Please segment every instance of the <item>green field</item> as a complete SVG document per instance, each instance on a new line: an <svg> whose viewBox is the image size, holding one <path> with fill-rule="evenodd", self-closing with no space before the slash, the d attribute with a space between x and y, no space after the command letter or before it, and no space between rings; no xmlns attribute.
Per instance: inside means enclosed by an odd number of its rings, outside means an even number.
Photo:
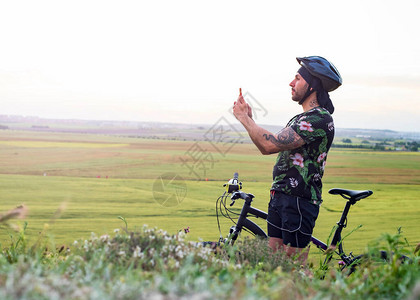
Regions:
<svg viewBox="0 0 420 300"><path fill-rule="evenodd" d="M169 141L129 138L100 135L30 132L2 130L0 134L0 211L4 212L20 204L25 204L29 209L27 234L32 240L36 239L46 223L50 224L48 233L56 243L70 244L76 239L88 237L92 231L99 235L111 232L124 225L119 216L125 217L130 228L140 227L144 224L161 228L169 232L174 232L190 226L189 239L217 240L219 235L215 214L215 201L223 191L223 183L238 171L245 191L256 195L255 206L265 210L267 206L271 176L271 170L276 156L262 156L251 144L215 144L216 148L207 142ZM333 149L330 153L324 178L324 207L333 210L341 210L346 202L338 196L331 196L326 192L333 187L374 190L374 195L359 202L351 210L348 222L348 231L362 223L362 228L348 238L345 245L351 250L362 251L367 243L385 232L395 233L400 226L406 238L412 246L420 242L420 200L419 196L420 176L420 153L404 152L377 152L357 150ZM179 205L172 207L162 206L155 201L153 192L156 179L167 172L180 175L185 181L187 195ZM315 235L324 241L341 213L322 209L315 230ZM8 244L10 229L2 228L0 238L2 245ZM200 159L202 169L195 169L201 180L186 167ZM223 220L222 224L225 231L230 227L229 221ZM59 217L55 219L54 214L60 207L64 207ZM197 145L202 151L196 151ZM227 152L222 154L216 150Z"/></svg>

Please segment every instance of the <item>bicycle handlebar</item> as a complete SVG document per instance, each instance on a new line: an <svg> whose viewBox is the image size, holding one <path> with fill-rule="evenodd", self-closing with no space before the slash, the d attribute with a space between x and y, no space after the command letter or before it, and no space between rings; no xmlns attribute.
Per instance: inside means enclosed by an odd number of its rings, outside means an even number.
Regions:
<svg viewBox="0 0 420 300"><path fill-rule="evenodd" d="M237 199L242 199L246 201L252 200L254 197L254 195L253 194L249 194L241 191L236 191L232 194L231 198L233 201Z"/></svg>

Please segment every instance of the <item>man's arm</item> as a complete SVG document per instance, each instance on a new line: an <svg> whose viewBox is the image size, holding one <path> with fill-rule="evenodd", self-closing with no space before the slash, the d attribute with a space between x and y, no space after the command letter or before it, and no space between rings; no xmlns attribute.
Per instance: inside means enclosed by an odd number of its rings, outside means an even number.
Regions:
<svg viewBox="0 0 420 300"><path fill-rule="evenodd" d="M243 122L240 120L242 124L245 128L254 144L255 144L262 154L266 155L276 153L282 151L294 149L302 146L306 143L304 141L292 128L288 127L282 129L279 133L274 134L264 129L256 124L251 118L247 120L243 120Z"/></svg>
<svg viewBox="0 0 420 300"><path fill-rule="evenodd" d="M243 98L240 96L235 104L233 109L235 117L238 119L247 131L251 139L263 155L266 155L276 153L282 151L294 149L300 147L305 144L304 140L291 128L287 127L275 134L268 131L257 125L251 117L248 111L250 108Z"/></svg>

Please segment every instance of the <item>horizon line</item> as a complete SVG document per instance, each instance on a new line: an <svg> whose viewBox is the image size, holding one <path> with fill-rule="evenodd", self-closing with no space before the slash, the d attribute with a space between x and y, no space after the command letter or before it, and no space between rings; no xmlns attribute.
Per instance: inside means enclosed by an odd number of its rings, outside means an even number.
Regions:
<svg viewBox="0 0 420 300"><path fill-rule="evenodd" d="M5 117L8 118L21 118L28 119L32 118L40 120L59 121L67 121L100 122L105 122L128 123L154 123L163 124L186 125L190 125L207 126L211 127L218 122L208 123L189 123L175 122L153 121L125 120L119 119L95 119L73 118L58 118L42 117L34 115L29 115L7 114L0 114L0 122L7 121L1 119ZM344 127L339 127L336 129L345 130L361 130L384 131L396 133L409 133L420 134L420 131L404 131L389 129L367 128L360 128L350 127L352 128ZM268 126L279 127L284 128L284 126L271 124L265 124L261 123L260 125L261 127ZM233 125L237 126L238 124Z"/></svg>

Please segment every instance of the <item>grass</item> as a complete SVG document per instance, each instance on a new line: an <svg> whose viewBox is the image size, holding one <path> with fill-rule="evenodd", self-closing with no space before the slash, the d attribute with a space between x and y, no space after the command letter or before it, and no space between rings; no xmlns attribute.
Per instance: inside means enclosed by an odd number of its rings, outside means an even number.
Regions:
<svg viewBox="0 0 420 300"><path fill-rule="evenodd" d="M328 280L309 280L301 275L301 268L286 260L274 257L270 262L266 246L243 238L238 245L246 256L237 257L235 248L224 256L210 256L193 246L199 240L217 240L219 236L215 215L215 200L224 191L222 186L236 170L244 184L244 191L253 193L256 197L253 205L263 210L267 208L272 166L275 156L260 156L254 146L247 144L237 144L224 156L205 141L198 144L206 155L206 170L200 169L201 182L180 162L181 157L192 163L196 157L189 155L195 142L167 141L83 134L45 133L0 131L0 211L7 211L21 204L28 209L26 219L12 222L21 226L18 234L10 227L0 226L0 241L3 251L0 257L0 299L29 298L132 299L166 296L172 298L277 298L298 298L393 299L415 295L414 285L419 276L418 269L407 266L401 268L393 263L384 267L375 263L367 264L350 279L344 277L333 268L328 269ZM420 213L419 196L420 154L333 149L330 153L324 180L324 202L313 234L322 240L326 240L344 205L344 199L327 194L327 190L334 187L374 190L372 196L357 203L350 211L347 232L362 224L361 228L345 239L344 246L356 254L370 252L380 247L373 242L382 236L381 243L392 250L398 245L415 258L414 249L420 241L418 219ZM161 206L154 199L155 182L158 177L167 172L181 175L185 180L187 195L179 205L172 207ZM178 257L173 252L157 255L156 248L176 246L191 254ZM311 258L316 276L323 271L316 268L323 257L312 247ZM190 231L185 242L178 239L178 233L189 226ZM138 250L129 234L149 245ZM140 264L142 256L154 261L154 266ZM232 223L227 220L220 220L225 234ZM121 216L127 220L131 234L125 233ZM63 244L70 248L68 253L56 251ZM400 226L404 235L393 236ZM120 228L120 232L113 235L114 228ZM168 233L152 229L158 227ZM397 238L401 243L394 243Z"/></svg>
<svg viewBox="0 0 420 300"><path fill-rule="evenodd" d="M0 255L0 298L5 299L148 299L152 298L187 299L376 299L416 299L420 294L418 289L420 273L418 252L406 251L401 234L385 235L369 248L369 254L349 277L347 271L341 272L331 266L327 269L308 269L283 256L282 252L273 253L269 250L266 242L258 239L246 239L233 247L219 248L216 253L212 249L203 247L194 242L185 241L183 232L172 234L145 226L135 230L117 230L114 234L98 236L94 234L87 238L76 241L68 248L46 248L46 243L34 248L25 243L23 232L10 248L4 248ZM384 247L392 251L397 258L400 254L409 254L412 260L404 262L392 259L386 262L378 260L373 254ZM313 277L307 277L308 272L313 272Z"/></svg>
<svg viewBox="0 0 420 300"><path fill-rule="evenodd" d="M118 216L125 216L131 224L156 226L172 232L190 225L191 230L190 239L217 240L218 234L214 209L216 199L222 192L222 185L235 171L239 172L245 191L253 193L256 197L253 205L266 211L274 156L261 156L252 144L237 144L224 156L206 142L199 142L200 148L214 159L200 175L210 181L200 181L180 162L180 157L193 162L193 157L188 155L195 142L165 141L82 134L52 133L36 133L0 131L0 187L2 191L0 198L0 209L6 210L23 203L30 209L28 235L35 238L43 226L62 203L66 203L66 208L50 230L58 243L69 243L92 232L107 233L118 224ZM347 245L361 252L368 241L384 232L393 232L401 225L410 244L419 243L417 218L419 211L418 187L420 175L420 153L380 152L334 149L329 156L324 182L324 207L339 211L345 205L341 198L325 193L329 188L338 187L353 189L372 189L375 195L361 201L351 209L349 220L349 228L364 224L354 239L348 238ZM187 194L182 203L175 207L162 207L153 198L153 185L157 177L168 172L179 174L186 180ZM325 240L340 214L322 209L314 232L317 237ZM8 241L8 235L4 233L0 236L1 243ZM223 226L227 228L231 225L223 219Z"/></svg>
<svg viewBox="0 0 420 300"><path fill-rule="evenodd" d="M222 182L200 182L188 183L188 196L179 206L171 208L162 207L155 202L151 191L152 181L141 180L141 184L136 180L79 179L62 177L41 177L21 176L21 182L28 182L19 186L23 191L16 194L22 201L11 202L2 197L2 209L13 207L19 203L24 203L29 209L27 236L32 239L36 238L44 225L48 223L61 203L66 203L66 209L50 228L49 232L58 244L69 244L76 239L88 236L92 231L101 234L108 233L121 225L118 216L123 216L135 227L140 227L144 224L161 228L170 232L175 232L188 226L191 228L190 240L217 240L219 235L214 210L215 201L221 188ZM363 223L362 228L348 238L345 243L346 248L357 253L363 252L368 242L385 232L394 233L400 225L411 245L418 243L418 222L419 208L416 204L416 189L410 186L378 186L376 192L371 198L360 201L351 210L348 223L348 231ZM340 213L321 209L314 235L325 241L332 227L339 218ZM245 189L255 193L258 198L254 202L256 207L266 209L265 185L258 183L248 183ZM328 195L323 206L339 211L344 207L344 201L340 198ZM8 189L16 189L13 185L18 179L1 176L2 190L7 193ZM224 236L231 223L223 218L221 222ZM402 192L412 196L396 201L397 196ZM7 235L3 235L2 245L7 245L9 239ZM198 197L206 189L206 198ZM261 228L265 228L264 223L260 222ZM387 205L390 201L394 202L392 206ZM35 199L32 195L38 195ZM312 249L315 255L316 250Z"/></svg>

